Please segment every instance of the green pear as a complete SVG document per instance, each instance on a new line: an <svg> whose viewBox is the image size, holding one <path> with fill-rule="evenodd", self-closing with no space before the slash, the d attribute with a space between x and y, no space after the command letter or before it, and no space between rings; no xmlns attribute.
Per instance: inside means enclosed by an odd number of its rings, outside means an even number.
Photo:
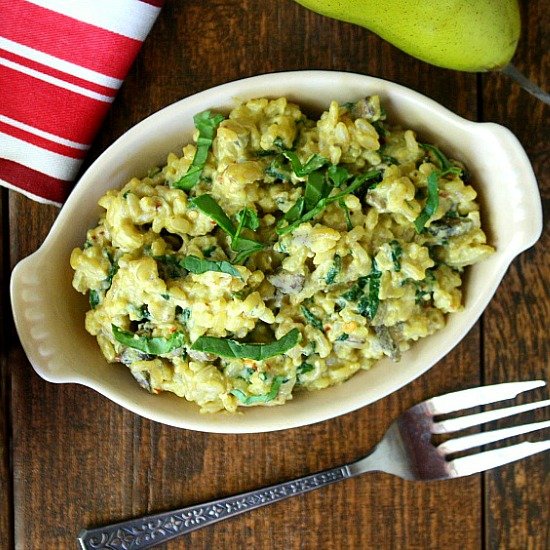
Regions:
<svg viewBox="0 0 550 550"><path fill-rule="evenodd" d="M318 13L365 27L407 53L431 64L456 70L475 72L499 69L507 65L515 52L520 33L520 15L518 0L298 0L298 3Z"/></svg>

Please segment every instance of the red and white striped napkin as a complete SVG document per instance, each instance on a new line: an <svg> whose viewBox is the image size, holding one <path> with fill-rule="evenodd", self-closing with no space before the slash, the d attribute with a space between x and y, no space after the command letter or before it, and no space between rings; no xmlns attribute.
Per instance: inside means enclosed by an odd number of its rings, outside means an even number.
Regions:
<svg viewBox="0 0 550 550"><path fill-rule="evenodd" d="M84 157L127 72L160 11L163 0L0 0L0 184L23 193L39 201L60 204L65 200Z"/></svg>

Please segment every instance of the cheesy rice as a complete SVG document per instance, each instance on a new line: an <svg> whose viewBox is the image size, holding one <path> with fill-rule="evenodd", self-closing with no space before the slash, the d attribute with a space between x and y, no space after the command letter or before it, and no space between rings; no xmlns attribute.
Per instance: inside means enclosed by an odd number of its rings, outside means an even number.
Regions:
<svg viewBox="0 0 550 550"><path fill-rule="evenodd" d="M413 342L443 328L446 314L460 310L462 270L493 253L481 228L478 202L466 168L449 158L435 146L420 142L413 130L390 125L377 95L347 105L334 102L316 121L284 98L247 100L227 116L207 112L196 114L194 142L183 147L182 155L168 154L166 165L142 178L134 177L121 189L110 190L98 201L104 211L97 226L89 231L83 248L72 251L73 287L89 296L91 307L84 322L109 362L125 364L142 387L153 393L168 391L197 403L203 412L235 411L240 407L282 404L300 390L317 390L345 381L361 369L368 369L385 356L397 361Z"/></svg>

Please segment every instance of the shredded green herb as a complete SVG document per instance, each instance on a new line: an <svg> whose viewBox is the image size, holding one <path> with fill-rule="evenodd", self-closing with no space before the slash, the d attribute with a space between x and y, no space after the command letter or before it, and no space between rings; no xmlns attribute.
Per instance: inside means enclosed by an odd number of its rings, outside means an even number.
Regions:
<svg viewBox="0 0 550 550"><path fill-rule="evenodd" d="M115 340L128 347L136 349L150 355L160 355L168 353L183 346L184 342L184 334L178 331L168 338L160 337L140 336L134 333L123 330L113 324L112 329Z"/></svg>
<svg viewBox="0 0 550 550"><path fill-rule="evenodd" d="M207 352L221 357L232 358L248 358L257 361L261 361L274 356L283 354L297 345L301 338L300 332L295 328L290 331L278 340L268 343L245 343L230 339L205 336L201 336L192 344L191 349L197 351Z"/></svg>
<svg viewBox="0 0 550 550"><path fill-rule="evenodd" d="M416 287L415 298L415 303L418 305L426 302L430 300L432 296L433 292L433 287L436 280L436 277L433 271L428 269L425 274L425 278L420 281L412 281Z"/></svg>
<svg viewBox="0 0 550 550"><path fill-rule="evenodd" d="M225 118L222 114L212 114L208 110L195 115L194 120L195 126L199 132L199 136L197 140L197 148L192 163L185 175L171 185L177 189L189 190L198 183L207 160L208 154L219 125Z"/></svg>

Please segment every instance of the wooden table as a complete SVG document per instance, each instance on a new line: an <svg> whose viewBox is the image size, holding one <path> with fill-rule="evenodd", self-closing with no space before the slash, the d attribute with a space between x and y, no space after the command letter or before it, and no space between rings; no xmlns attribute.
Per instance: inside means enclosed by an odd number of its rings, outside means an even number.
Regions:
<svg viewBox="0 0 550 550"><path fill-rule="evenodd" d="M48 384L36 375L21 349L10 316L8 287L10 268L41 245L59 210L36 203L4 189L0 195L1 327L0 426L0 548L59 550L76 547L76 536L80 528L195 503L275 483L356 459L378 441L391 420L407 407L427 397L473 385L548 377L549 261L550 233L547 229L539 243L514 261L482 319L444 360L407 387L367 408L310 427L259 435L213 435L170 428L133 415L86 387ZM499 74L467 74L431 67L400 52L365 29L318 16L289 0L168 0L109 114L87 162L91 161L126 130L151 113L175 101L213 85L264 72L310 68L354 71L392 80L424 93L467 119L498 122L513 130L526 149L535 169L546 206L550 187L547 108ZM168 544L164 548L285 550L366 549L541 549L549 547L549 454L545 454L481 475L445 482L411 483L382 474L371 474L229 520ZM538 84L549 90L549 12L543 0L522 1L524 33L514 63ZM543 413L526 417L526 421L545 418ZM549 391L539 390L534 397L542 398Z"/></svg>

